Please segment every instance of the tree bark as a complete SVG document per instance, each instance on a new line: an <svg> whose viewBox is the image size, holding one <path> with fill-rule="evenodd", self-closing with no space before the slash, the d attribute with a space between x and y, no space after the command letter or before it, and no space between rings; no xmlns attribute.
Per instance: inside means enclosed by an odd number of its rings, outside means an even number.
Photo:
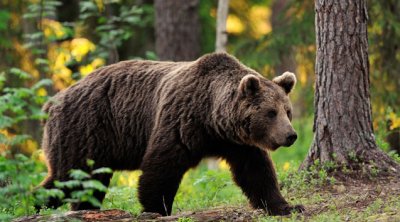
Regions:
<svg viewBox="0 0 400 222"><path fill-rule="evenodd" d="M185 61L195 60L200 54L200 22L198 12L199 0L176 0L172 1L160 0L155 0L155 23L156 45L156 52L160 60Z"/></svg>
<svg viewBox="0 0 400 222"><path fill-rule="evenodd" d="M301 169L307 168L317 160L321 163L331 162L344 166L372 165L384 171L398 174L400 166L377 147L372 126L370 92L367 28L367 9L365 0L343 1L329 0L325 1L315 0L316 11L316 37L317 51L315 73L316 71L316 85L314 105L315 109L314 126L314 139L307 157L302 164Z"/></svg>

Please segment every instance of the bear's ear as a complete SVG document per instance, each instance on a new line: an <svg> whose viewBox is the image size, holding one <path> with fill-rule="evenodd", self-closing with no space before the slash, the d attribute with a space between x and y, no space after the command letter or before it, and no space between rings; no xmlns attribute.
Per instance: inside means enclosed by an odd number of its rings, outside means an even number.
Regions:
<svg viewBox="0 0 400 222"><path fill-rule="evenodd" d="M274 78L272 81L283 88L287 95L288 94L289 94L293 88L296 83L296 77L293 73L289 72L286 72L281 75Z"/></svg>
<svg viewBox="0 0 400 222"><path fill-rule="evenodd" d="M253 95L257 93L260 89L260 82L259 78L254 75L250 74L248 74L241 79L239 86L239 91L245 95Z"/></svg>

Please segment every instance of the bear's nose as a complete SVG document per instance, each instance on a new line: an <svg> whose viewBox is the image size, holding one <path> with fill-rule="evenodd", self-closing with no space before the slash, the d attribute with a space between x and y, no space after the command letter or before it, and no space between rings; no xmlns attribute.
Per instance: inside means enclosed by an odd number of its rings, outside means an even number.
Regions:
<svg viewBox="0 0 400 222"><path fill-rule="evenodd" d="M286 145L289 146L293 144L296 140L297 139L297 135L295 132L294 134L290 134L286 139Z"/></svg>

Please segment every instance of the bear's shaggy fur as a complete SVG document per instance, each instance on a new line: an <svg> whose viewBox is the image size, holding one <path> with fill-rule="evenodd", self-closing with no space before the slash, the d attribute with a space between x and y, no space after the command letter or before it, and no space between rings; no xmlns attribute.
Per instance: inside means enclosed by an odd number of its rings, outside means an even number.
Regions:
<svg viewBox="0 0 400 222"><path fill-rule="evenodd" d="M274 169L266 149L276 149L280 146L290 146L297 137L290 123L291 115L291 106L287 95L295 84L294 74L286 73L270 81L243 65L232 56L222 53L215 53L204 56L192 62L125 61L98 69L74 85L59 93L43 108L49 115L44 131L43 146L48 162L48 176L42 184L46 188L53 188L55 180L64 181L69 179L68 174L71 169L89 170L86 164L87 158L95 161L94 168L108 167L114 170L143 170L139 183L139 198L145 212L157 212L163 215L170 215L174 198L183 174L190 168L196 166L203 157L221 157L229 163L235 181L245 193L253 207L266 209L270 214L277 215L289 214L291 210L303 211L303 206L290 206L280 194ZM71 204L73 210L96 208L87 202ZM96 179L108 186L111 174L94 175ZM60 200L52 198L48 203L49 208L60 206ZM98 192L94 196L102 202L106 193ZM68 194L72 190L64 190Z"/></svg>

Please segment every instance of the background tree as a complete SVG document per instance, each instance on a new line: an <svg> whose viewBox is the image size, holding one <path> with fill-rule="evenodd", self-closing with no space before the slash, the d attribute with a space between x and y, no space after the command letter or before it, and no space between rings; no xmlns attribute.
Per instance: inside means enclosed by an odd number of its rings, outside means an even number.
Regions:
<svg viewBox="0 0 400 222"><path fill-rule="evenodd" d="M226 52L227 36L226 24L229 10L229 0L220 0L218 1L217 20L216 41L215 47L215 51L218 52Z"/></svg>
<svg viewBox="0 0 400 222"><path fill-rule="evenodd" d="M173 1L155 0L155 22L156 44L156 53L160 60L187 61L196 59L200 54L200 22L198 12L199 0L179 0Z"/></svg>
<svg viewBox="0 0 400 222"><path fill-rule="evenodd" d="M279 47L278 55L279 61L274 66L274 72L276 76L280 75L286 71L295 72L297 64L296 63L294 48L291 44L286 46ZM285 15L286 10L289 6L290 2L286 0L274 0L270 10L272 11L270 20L271 22L271 26L272 30L281 30L286 28L288 24L289 19Z"/></svg>
<svg viewBox="0 0 400 222"><path fill-rule="evenodd" d="M316 42L317 46L316 71L315 109L314 126L314 139L309 152L301 168L309 168L316 160L322 163L336 163L342 166L358 167L359 163L371 165L380 169L398 173L400 166L377 147L373 130L371 113L369 69L367 26L368 19L366 2L362 0L340 2L336 1L315 1L316 15Z"/></svg>

